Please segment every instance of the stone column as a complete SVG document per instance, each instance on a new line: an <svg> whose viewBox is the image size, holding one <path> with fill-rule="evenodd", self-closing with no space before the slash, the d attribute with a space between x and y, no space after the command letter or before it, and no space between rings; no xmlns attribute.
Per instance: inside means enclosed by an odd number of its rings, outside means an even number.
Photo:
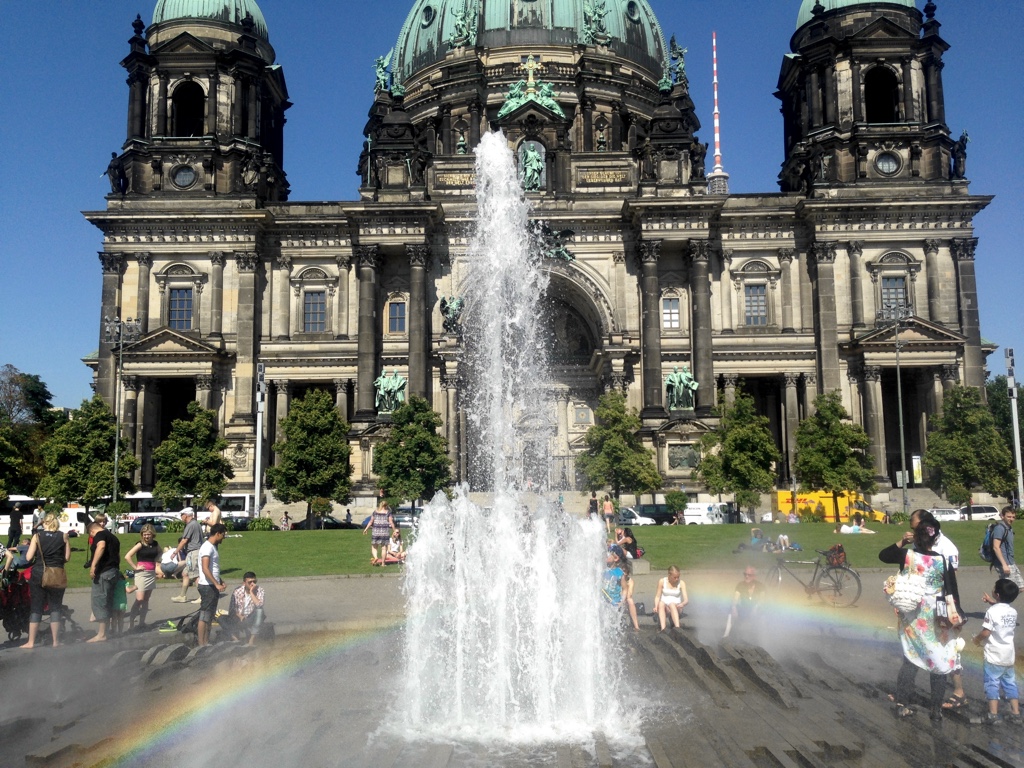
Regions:
<svg viewBox="0 0 1024 768"><path fill-rule="evenodd" d="M639 243L641 267L643 378L644 406L640 416L644 420L663 420L667 418L662 398L661 340L660 288L658 268L662 244L662 240L648 240Z"/></svg>
<svg viewBox="0 0 1024 768"><path fill-rule="evenodd" d="M904 121L909 122L917 122L914 106L915 101L912 77L912 57L906 56L900 59L901 64L902 86Z"/></svg>
<svg viewBox="0 0 1024 768"><path fill-rule="evenodd" d="M132 377L127 377L132 378L135 394L135 417L134 432L130 435L135 455L139 463L133 475L133 481L137 486L142 484L143 476L144 455L146 448L146 392L148 388L148 380L142 377Z"/></svg>
<svg viewBox="0 0 1024 768"><path fill-rule="evenodd" d="M955 386L960 384L959 364L943 364L941 374L943 394L947 393Z"/></svg>
<svg viewBox="0 0 1024 768"><path fill-rule="evenodd" d="M863 250L862 243L858 241L850 241L847 246L849 256L852 314L852 324L854 328L865 328L864 313L863 278L861 261Z"/></svg>
<svg viewBox="0 0 1024 768"><path fill-rule="evenodd" d="M859 123L864 121L864 113L862 95L861 63L857 61L851 61L852 75L852 86L853 118L855 123Z"/></svg>
<svg viewBox="0 0 1024 768"><path fill-rule="evenodd" d="M357 381L357 395L355 421L371 421L375 419L375 396L373 383L375 379L376 366L377 296L377 275L380 264L379 245L356 247L356 256L359 261L359 307L358 330Z"/></svg>
<svg viewBox="0 0 1024 768"><path fill-rule="evenodd" d="M100 340L96 384L96 392L111 405L114 401L115 391L115 363L112 342L106 339L105 328L105 319L115 320L119 317L121 288L121 278L125 262L123 254L99 252L102 271L101 306L100 317Z"/></svg>
<svg viewBox="0 0 1024 768"><path fill-rule="evenodd" d="M816 127L821 126L823 121L822 98L820 83L820 75L818 70L815 68L810 71L808 81L808 102L810 107L811 115L810 121L812 127Z"/></svg>
<svg viewBox="0 0 1024 768"><path fill-rule="evenodd" d="M814 326L813 303L813 290L810 278L810 271L811 255L808 251L798 255L795 271L795 278L797 282L797 294L799 298L800 309L798 330L805 332L813 330Z"/></svg>
<svg viewBox="0 0 1024 768"><path fill-rule="evenodd" d="M941 71L944 66L943 62L937 59L933 59L925 64L925 71L927 87L928 119L930 123L945 123L944 106L944 98L941 75Z"/></svg>
<svg viewBox="0 0 1024 768"><path fill-rule="evenodd" d="M940 241L933 239L927 239L924 244L926 279L928 303L928 320L938 323L942 321L941 302L940 294L941 290L941 275L938 256Z"/></svg>
<svg viewBox="0 0 1024 768"><path fill-rule="evenodd" d="M469 138L471 150L475 149L479 144L481 136L481 104L479 100L474 99L469 105L470 113L470 136Z"/></svg>
<svg viewBox="0 0 1024 768"><path fill-rule="evenodd" d="M796 434L799 423L799 405L797 388L799 373L784 373L785 403L786 451L789 478L793 476L796 452Z"/></svg>
<svg viewBox="0 0 1024 768"><path fill-rule="evenodd" d="M730 408L735 401L735 396L738 379L738 375L734 374L724 374L723 376L725 405Z"/></svg>
<svg viewBox="0 0 1024 768"><path fill-rule="evenodd" d="M568 390L558 390L555 394L557 425L557 433L558 451L563 456L568 456L570 452L568 431L569 427L568 408L570 397Z"/></svg>
<svg viewBox="0 0 1024 768"><path fill-rule="evenodd" d="M289 401L289 382L286 380L271 380L270 384L272 389L275 394L275 409L274 432L272 443L277 443L282 442L286 439L283 427L283 422L288 417ZM274 460L275 466L280 464L280 455L275 453Z"/></svg>
<svg viewBox="0 0 1024 768"><path fill-rule="evenodd" d="M733 254L733 249L722 249L722 265L721 278L719 282L720 290L720 299L722 310L722 334L735 334L735 329L733 310L733 300L732 283L730 270Z"/></svg>
<svg viewBox="0 0 1024 768"><path fill-rule="evenodd" d="M864 366L864 404L865 422L864 426L870 440L870 449L875 465L875 477L879 480L888 481L888 475L881 379L881 366Z"/></svg>
<svg viewBox="0 0 1024 768"><path fill-rule="evenodd" d="M709 265L710 243L705 240L691 240L690 245L691 275L691 286L693 293L694 324L693 329L693 363L696 370L694 375L699 386L696 393L695 409L698 415L704 416L709 415L714 406L714 392L715 380L713 366L711 302L709 278Z"/></svg>
<svg viewBox="0 0 1024 768"><path fill-rule="evenodd" d="M409 377L408 388L409 394L426 398L428 394L427 385L427 357L429 342L429 318L426 303L426 276L430 260L429 246L424 245L405 245L410 267L410 283L408 329L409 347Z"/></svg>
<svg viewBox="0 0 1024 768"><path fill-rule="evenodd" d="M256 318L253 313L239 312L236 316L236 339L235 396L233 422L252 422L254 418L254 396L253 387L257 348L256 332L257 328ZM236 252L236 266L238 273L238 307L256 307L256 282L259 259L257 252Z"/></svg>
<svg viewBox="0 0 1024 768"><path fill-rule="evenodd" d="M258 98L257 85L255 81L249 80L247 91L248 113L248 122L246 134L248 138L254 139L258 139L258 127L257 123L258 109Z"/></svg>
<svg viewBox="0 0 1024 768"><path fill-rule="evenodd" d="M669 441L664 433L659 433L654 436L654 441L656 452L656 467L659 473L663 475L667 474L669 467L667 446Z"/></svg>
<svg viewBox="0 0 1024 768"><path fill-rule="evenodd" d="M814 403L818 394L817 383L817 375L814 373L803 373L804 385L804 409L805 419L813 416L816 411Z"/></svg>
<svg viewBox="0 0 1024 768"><path fill-rule="evenodd" d="M859 369L851 365L847 371L847 375L851 396L851 406L849 410L852 422L863 426L864 422L864 417L862 405L863 401L863 394L861 384L861 375Z"/></svg>
<svg viewBox="0 0 1024 768"><path fill-rule="evenodd" d="M274 258L274 295L272 321L272 336L274 340L290 340L290 312L291 308L290 281L292 260L290 255L278 254Z"/></svg>
<svg viewBox="0 0 1024 768"><path fill-rule="evenodd" d="M152 257L149 252L137 252L135 255L138 265L137 296L136 317L139 324L140 332L143 336L149 332L149 324L148 326Z"/></svg>
<svg viewBox="0 0 1024 768"><path fill-rule="evenodd" d="M840 388L837 324L837 314L834 275L834 264L836 256L836 244L832 242L817 242L811 250L815 261L817 277L816 282L818 314L817 336L816 341L818 349L819 369L823 391L832 391Z"/></svg>
<svg viewBox="0 0 1024 768"><path fill-rule="evenodd" d="M966 338L964 349L964 386L980 388L984 397L985 372L984 367L984 358L981 352L981 339L974 259L978 238L957 238L952 241L952 251L957 273L958 299L961 321L961 332Z"/></svg>
<svg viewBox="0 0 1024 768"><path fill-rule="evenodd" d="M246 96L247 90L244 78L240 75L236 74L234 78L233 98L232 107L232 122L231 133L235 136L245 136L245 126L243 125L244 103Z"/></svg>
<svg viewBox="0 0 1024 768"><path fill-rule="evenodd" d="M139 384L138 377L131 375L122 375L121 379L124 392L124 396L122 420L122 446L125 453L135 454L135 449L137 432L138 394Z"/></svg>
<svg viewBox="0 0 1024 768"><path fill-rule="evenodd" d="M457 437L458 433L457 386L457 378L445 372L441 378L441 385L445 392L445 414L444 421L448 452L448 456L451 461L452 473L453 478L459 478L459 450Z"/></svg>
<svg viewBox="0 0 1024 768"><path fill-rule="evenodd" d="M132 72L127 79L130 90L129 94L128 127L127 135L129 140L144 137L145 133L143 123L145 99L146 78L140 72Z"/></svg>
<svg viewBox="0 0 1024 768"><path fill-rule="evenodd" d="M141 418L137 417L137 449L136 453L139 460L139 468L136 473L138 479L138 483L144 487L153 487L153 464L152 453L156 436L155 430L156 410L160 398L159 385L153 379L142 378L138 380L139 389L139 400L136 413L141 412Z"/></svg>
<svg viewBox="0 0 1024 768"><path fill-rule="evenodd" d="M454 143L452 139L451 105L445 105L441 107L441 135L442 149L441 153L444 155L450 155L454 154Z"/></svg>
<svg viewBox="0 0 1024 768"><path fill-rule="evenodd" d="M211 296L210 300L211 312L211 322L209 336L213 338L221 338L223 329L223 271L225 260L225 254L220 251L211 251L210 255L211 265Z"/></svg>
<svg viewBox="0 0 1024 768"><path fill-rule="evenodd" d="M836 97L836 77L835 72L836 60L833 58L827 62L824 72L824 118L826 124L832 125L838 122L838 116L837 111L838 101Z"/></svg>
<svg viewBox="0 0 1024 768"><path fill-rule="evenodd" d="M219 73L215 70L209 73L208 86L208 95L206 100L207 106L206 134L215 137L219 135L219 128L218 123L219 119L218 112L219 86Z"/></svg>
<svg viewBox="0 0 1024 768"><path fill-rule="evenodd" d="M345 339L349 338L349 291L351 259L345 255L337 255L336 260L339 269L338 280L338 313L336 327L336 338Z"/></svg>
<svg viewBox="0 0 1024 768"><path fill-rule="evenodd" d="M792 274L793 248L779 248L778 255L781 271L782 320L782 333L791 334L795 333L793 321L793 297Z"/></svg>
<svg viewBox="0 0 1024 768"><path fill-rule="evenodd" d="M943 370L941 366L932 370L931 401L931 412L934 414L940 414L943 408L944 396L944 391Z"/></svg>
<svg viewBox="0 0 1024 768"><path fill-rule="evenodd" d="M212 392L214 385L214 380L212 375L206 374L195 375L196 398L198 403L201 408L208 410L212 409Z"/></svg>
<svg viewBox="0 0 1024 768"><path fill-rule="evenodd" d="M158 73L158 93L157 97L155 134L158 136L167 136L167 117L168 89L169 77L168 73L162 71Z"/></svg>
<svg viewBox="0 0 1024 768"><path fill-rule="evenodd" d="M335 387L336 395L336 409L344 422L349 423L348 411L349 409L349 402L348 391L349 379L337 378L333 382Z"/></svg>

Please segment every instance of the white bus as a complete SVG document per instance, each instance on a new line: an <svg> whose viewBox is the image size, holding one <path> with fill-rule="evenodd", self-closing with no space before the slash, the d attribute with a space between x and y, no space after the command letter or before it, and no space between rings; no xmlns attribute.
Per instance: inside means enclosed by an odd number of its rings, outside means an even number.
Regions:
<svg viewBox="0 0 1024 768"><path fill-rule="evenodd" d="M22 525L23 537L31 536L33 516L38 507L44 507L50 502L46 499L41 499L20 495L10 495L0 507L0 535L6 541L6 533L10 525L10 515L16 504L20 504L20 510L23 516ZM72 537L87 534L88 525L92 519L91 515L87 513L84 507L76 503L71 503L60 512L60 530L67 533Z"/></svg>
<svg viewBox="0 0 1024 768"><path fill-rule="evenodd" d="M161 499L155 498L148 491L124 495L123 500L129 503L130 510L127 514L119 516L109 528L119 533L127 532L130 525L136 518L167 514L172 515L180 511L181 507L170 509L166 508ZM243 493L224 493L213 500L224 516L241 517L253 517L252 495ZM195 510L200 521L209 517L209 513L204 507ZM191 497L185 497L183 506L191 506Z"/></svg>

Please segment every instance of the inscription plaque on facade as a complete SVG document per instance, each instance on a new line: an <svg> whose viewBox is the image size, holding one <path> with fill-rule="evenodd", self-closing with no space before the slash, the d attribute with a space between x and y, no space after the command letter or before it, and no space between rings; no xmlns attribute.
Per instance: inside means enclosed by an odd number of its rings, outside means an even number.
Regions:
<svg viewBox="0 0 1024 768"><path fill-rule="evenodd" d="M624 169L580 169L577 174L577 186L622 186L630 184L630 174L628 170Z"/></svg>
<svg viewBox="0 0 1024 768"><path fill-rule="evenodd" d="M475 173L471 172L442 172L435 175L435 187L440 188L466 188L475 186Z"/></svg>

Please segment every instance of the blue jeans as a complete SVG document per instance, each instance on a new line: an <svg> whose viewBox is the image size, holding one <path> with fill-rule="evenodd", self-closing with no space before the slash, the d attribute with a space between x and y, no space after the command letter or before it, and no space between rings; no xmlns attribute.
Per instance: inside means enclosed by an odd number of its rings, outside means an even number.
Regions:
<svg viewBox="0 0 1024 768"><path fill-rule="evenodd" d="M987 700L998 700L1000 696L1000 687L1008 700L1018 700L1018 688L1016 682L1014 665L1002 666L984 661L984 689Z"/></svg>

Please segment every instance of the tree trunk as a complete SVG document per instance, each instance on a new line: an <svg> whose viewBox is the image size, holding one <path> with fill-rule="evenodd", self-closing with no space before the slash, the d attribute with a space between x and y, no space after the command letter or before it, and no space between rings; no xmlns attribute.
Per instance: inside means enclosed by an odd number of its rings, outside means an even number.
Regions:
<svg viewBox="0 0 1024 768"><path fill-rule="evenodd" d="M312 504L311 500L307 500L306 525L306 530L310 531L314 530L312 519L313 518L312 511Z"/></svg>
<svg viewBox="0 0 1024 768"><path fill-rule="evenodd" d="M832 495L833 499L834 509L834 522L838 524L840 523L839 509L838 502L838 492L833 491Z"/></svg>

